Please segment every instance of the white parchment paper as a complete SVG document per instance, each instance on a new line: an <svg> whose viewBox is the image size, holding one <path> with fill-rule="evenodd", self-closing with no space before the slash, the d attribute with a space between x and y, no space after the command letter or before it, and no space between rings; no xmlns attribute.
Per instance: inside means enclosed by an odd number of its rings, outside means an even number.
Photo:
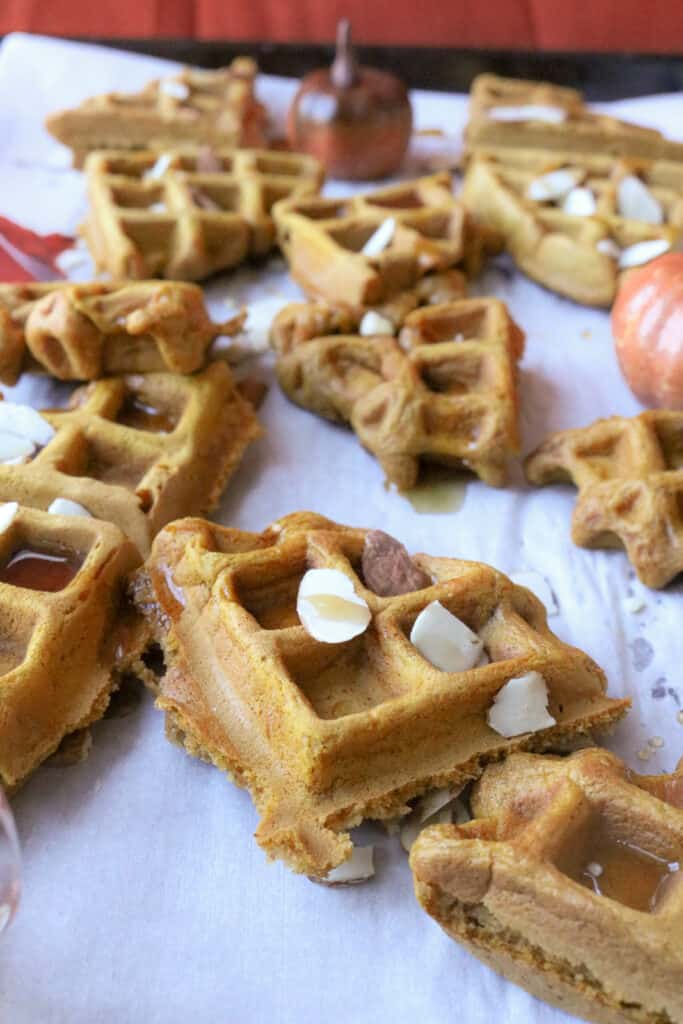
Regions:
<svg viewBox="0 0 683 1024"><path fill-rule="evenodd" d="M5 1024L179 1024L183 1022L393 1024L553 1022L569 1020L487 970L442 934L413 898L408 861L399 843L374 826L365 826L364 840L377 842L377 877L367 885L336 891L312 884L279 864L269 865L251 837L258 821L248 795L228 783L218 771L186 756L164 739L162 718L147 696L135 713L97 725L91 757L76 767L47 763L14 802L24 853L24 894L18 917L0 943L0 1020ZM633 711L609 742L637 771L671 771L683 750L683 727L677 716L683 697L682 585L651 593L638 583L623 553L587 552L572 546L568 532L576 492L569 487L529 490L516 467L511 488L498 491L470 481L463 506L453 515L417 515L405 499L384 489L381 470L351 434L287 403L274 382L260 414L268 434L251 448L217 511L219 521L255 531L287 512L308 508L350 524L384 528L413 549L484 560L507 572L533 568L549 579L560 610L550 623L561 638L583 648L607 670L612 695L633 697ZM170 65L161 61L36 37L8 36L0 52L0 212L39 231L74 232L86 206L82 175L69 168L67 155L41 128L46 113L106 89L136 89ZM525 453L552 430L587 424L600 415L637 413L640 408L621 380L612 348L608 316L564 301L516 274L511 278L492 268L476 288L504 299L528 336L520 383ZM280 304L299 295L278 258L264 271L245 270L210 286L214 309L246 300L254 304L255 329L261 329ZM418 170L427 158L452 159L465 119L465 97L422 92L414 95L418 128L441 128L447 136L419 138L410 166ZM655 97L609 105L610 109L681 136L681 97ZM55 398L49 380L27 377L6 395L39 405ZM266 77L261 95L281 116L295 83ZM623 606L628 594L643 595L645 608L634 615Z"/></svg>

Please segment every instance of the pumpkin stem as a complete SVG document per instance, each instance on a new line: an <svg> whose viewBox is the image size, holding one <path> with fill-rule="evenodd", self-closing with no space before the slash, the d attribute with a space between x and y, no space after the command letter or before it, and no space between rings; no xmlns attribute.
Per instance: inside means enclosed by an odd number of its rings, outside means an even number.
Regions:
<svg viewBox="0 0 683 1024"><path fill-rule="evenodd" d="M336 45L335 58L331 67L330 76L333 85L339 89L347 89L354 85L358 77L358 65L351 39L351 24L349 18L343 18L338 23L336 37Z"/></svg>

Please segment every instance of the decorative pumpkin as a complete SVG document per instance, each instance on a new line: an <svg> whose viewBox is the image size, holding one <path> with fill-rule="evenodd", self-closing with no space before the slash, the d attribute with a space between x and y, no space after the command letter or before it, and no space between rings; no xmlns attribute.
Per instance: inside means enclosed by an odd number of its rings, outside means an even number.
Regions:
<svg viewBox="0 0 683 1024"><path fill-rule="evenodd" d="M683 410L683 253L669 253L654 260L642 268L629 274L619 291L612 312L612 328L618 360L626 382L639 400L649 406Z"/></svg>
<svg viewBox="0 0 683 1024"><path fill-rule="evenodd" d="M369 180L388 176L400 165L408 145L412 128L412 110L405 86L396 75L358 64L351 45L349 21L345 19L338 24L336 56L331 68L313 71L304 78L295 96L288 114L287 134L292 149L307 152L319 159L332 177L349 180Z"/></svg>

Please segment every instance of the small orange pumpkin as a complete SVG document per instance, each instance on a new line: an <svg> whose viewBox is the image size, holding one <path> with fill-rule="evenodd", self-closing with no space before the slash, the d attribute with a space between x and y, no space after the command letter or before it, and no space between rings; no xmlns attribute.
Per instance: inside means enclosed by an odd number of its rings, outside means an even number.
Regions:
<svg viewBox="0 0 683 1024"><path fill-rule="evenodd" d="M629 274L619 291L612 312L612 328L618 360L626 382L639 400L649 406L674 409L683 409L683 253L669 253L654 260L643 268Z"/></svg>

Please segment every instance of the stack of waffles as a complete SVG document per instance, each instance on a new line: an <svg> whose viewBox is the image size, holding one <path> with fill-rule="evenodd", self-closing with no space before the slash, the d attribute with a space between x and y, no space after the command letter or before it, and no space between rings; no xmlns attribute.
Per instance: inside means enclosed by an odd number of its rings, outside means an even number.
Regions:
<svg viewBox="0 0 683 1024"><path fill-rule="evenodd" d="M623 273L674 248L683 234L683 144L670 143L657 133L588 112L573 90L482 76L473 84L470 123L466 134L470 153L462 199L480 223L500 232L517 265L528 275L553 290L586 305L611 306Z"/></svg>
<svg viewBox="0 0 683 1024"><path fill-rule="evenodd" d="M93 151L84 164L90 205L83 232L97 266L116 279L137 279L164 277L187 281L200 280L216 272L237 266L246 259L267 256L276 241L271 211L275 204L289 197L302 197L317 193L323 180L322 166L312 157L261 150L189 147L163 151L148 149L133 152L122 150Z"/></svg>
<svg viewBox="0 0 683 1024"><path fill-rule="evenodd" d="M277 203L274 210L279 242L288 262L290 273L309 296L327 300L355 311L385 303L403 292L413 289L424 275L461 266L469 273L479 272L485 255L499 249L498 233L476 225L461 202L454 197L450 174L442 173L340 200L320 198L294 198Z"/></svg>
<svg viewBox="0 0 683 1024"><path fill-rule="evenodd" d="M117 285L85 284L5 285L0 293L0 360L4 379L13 382L22 371L37 365L63 380L92 379L90 383L74 390L65 408L43 410L0 400L0 568L0 617L3 623L0 700L0 783L13 790L66 738L101 716L136 650L137 627L124 599L126 576L148 552L152 538L170 519L211 510L250 443L262 433L251 405L241 395L225 362L207 362L208 347L217 335L238 332L244 313L221 325L210 322L199 288L185 283L150 281Z"/></svg>
<svg viewBox="0 0 683 1024"><path fill-rule="evenodd" d="M239 57L226 68L210 71L186 68L177 75L151 81L140 93L111 93L88 98L77 108L54 113L47 118L46 126L53 136L72 149L75 166L81 166L88 153L98 149L162 149L189 144L205 144L217 147L260 146L266 144L266 111L253 95L257 66L251 58Z"/></svg>

